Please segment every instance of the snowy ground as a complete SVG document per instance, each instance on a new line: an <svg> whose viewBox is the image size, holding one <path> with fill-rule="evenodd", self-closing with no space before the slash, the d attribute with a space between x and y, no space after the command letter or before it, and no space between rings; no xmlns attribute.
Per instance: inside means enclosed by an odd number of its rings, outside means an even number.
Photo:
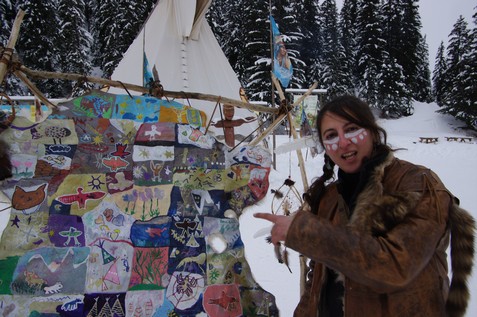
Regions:
<svg viewBox="0 0 477 317"><path fill-rule="evenodd" d="M477 138L471 144L446 141L445 136L464 136L465 133L457 130L458 124L452 118L434 113L437 108L435 104L419 104L415 105L415 114L411 117L394 120L384 120L379 123L388 131L389 143L395 148L403 148L407 149L396 152L396 156L429 167L437 173L447 186L460 200L462 206L468 210L477 218L477 197L476 193L477 183L477 169L475 164L477 156ZM265 242L263 229L268 227L267 222L252 217L254 211L270 212L273 197L271 193L256 206L248 208L240 218L242 238L245 244L247 258L257 281L263 288L275 295L282 317L290 317L299 299L299 264L297 254L290 250L290 266L292 273L284 265L277 262L272 247ZM295 187L302 193L303 186L295 152L277 155L277 169L272 172L270 178L270 189L278 189L289 175L296 182ZM322 154L312 159L310 153L303 149L308 181L320 175L323 162ZM477 269L470 283L472 295L466 316L477 316ZM425 144L419 143L419 137L439 137L438 144ZM7 224L9 215L8 211L2 211L0 215L0 233ZM291 141L287 136L277 136L277 144L281 144ZM257 238L257 232L262 233ZM4 205L0 204L0 211Z"/></svg>
<svg viewBox="0 0 477 317"><path fill-rule="evenodd" d="M419 164L427 166L436 172L446 185L449 190L460 199L462 207L468 210L477 218L477 170L476 166L477 150L477 137L471 144L445 141L447 136L466 136L466 133L456 129L461 125L448 116L435 113L438 108L435 104L426 104L416 103L414 116L395 120L383 120L379 123L388 131L388 142L395 148L406 148L394 154L398 157ZM273 248L265 242L263 234L258 238L256 232L261 232L269 226L267 222L257 219L252 216L254 212L270 212L273 195L269 194L259 205L247 209L241 217L240 223L242 238L245 244L246 256L255 278L263 288L275 295L282 317L291 316L299 298L299 262L296 253L291 253L290 260L291 274L283 264L279 264L274 255ZM295 186L301 191L303 187L296 153L290 154L281 154L277 156L277 170L272 173L270 179L272 189L276 189L281 186L286 178L291 174L291 178L296 181ZM309 183L321 174L321 170L323 163L322 155L312 158L306 150L302 150ZM466 316L477 316L477 269L474 269L474 274L469 284L471 288L471 297ZM439 137L438 144L424 144L419 142L419 137ZM291 141L287 136L277 136L278 144Z"/></svg>

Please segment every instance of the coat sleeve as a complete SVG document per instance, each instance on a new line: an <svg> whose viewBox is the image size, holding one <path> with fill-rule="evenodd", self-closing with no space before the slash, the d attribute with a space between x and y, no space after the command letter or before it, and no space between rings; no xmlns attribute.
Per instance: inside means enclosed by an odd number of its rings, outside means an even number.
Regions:
<svg viewBox="0 0 477 317"><path fill-rule="evenodd" d="M286 245L300 253L341 273L358 283L369 287L380 293L386 293L401 289L410 283L426 266L436 252L439 242L446 232L448 211L451 201L451 195L445 190L424 191L421 198L417 204L401 222L397 224L385 234L377 236L367 231L361 231L356 227L333 225L329 220L320 218L310 212L302 211L296 214L287 234Z"/></svg>

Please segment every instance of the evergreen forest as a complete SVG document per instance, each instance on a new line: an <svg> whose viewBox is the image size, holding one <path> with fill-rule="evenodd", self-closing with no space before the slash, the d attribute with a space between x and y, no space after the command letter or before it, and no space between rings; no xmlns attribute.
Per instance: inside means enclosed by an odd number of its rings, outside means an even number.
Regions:
<svg viewBox="0 0 477 317"><path fill-rule="evenodd" d="M338 8L335 0L234 0L213 0L206 17L224 52L251 100L271 102L271 78L270 12L275 19L284 38L294 71L289 88L309 88L315 81L328 90L327 99L343 93L354 94L368 101L383 118L397 118L413 114L413 101L428 102L436 101L441 111L459 119L470 129L477 129L477 6L470 22L461 17L456 21L447 39L443 39L436 56L429 56L426 38L422 34L422 25L419 13L419 0L344 0L342 7ZM0 45L6 45L16 13L20 8L26 11L16 48L16 52L25 66L38 70L75 73L108 78L139 31L155 4L156 0L0 0ZM92 86L87 83L42 80L35 83L44 94L51 98L69 97L83 93ZM9 76L0 89L10 95L26 95L30 92L13 76ZM434 66L431 74L430 63Z"/></svg>

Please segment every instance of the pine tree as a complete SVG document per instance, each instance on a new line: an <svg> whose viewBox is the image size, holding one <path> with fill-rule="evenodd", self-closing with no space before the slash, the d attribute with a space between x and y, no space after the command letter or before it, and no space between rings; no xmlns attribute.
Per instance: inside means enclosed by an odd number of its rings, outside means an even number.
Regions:
<svg viewBox="0 0 477 317"><path fill-rule="evenodd" d="M340 36L338 28L338 15L335 0L324 0L321 6L319 22L322 26L321 39L322 47L320 76L319 79L320 84L328 90L328 97L332 98L347 91L346 82L347 75L344 66L345 55L343 46L341 45Z"/></svg>
<svg viewBox="0 0 477 317"><path fill-rule="evenodd" d="M402 67L395 59L395 58L386 52L384 52L384 59L381 70L378 76L378 83L379 87L378 91L377 106L381 111L380 116L384 118L399 118L399 117L412 115L413 111L411 94L405 82Z"/></svg>
<svg viewBox="0 0 477 317"><path fill-rule="evenodd" d="M305 87L310 85L314 82L318 80L318 74L320 50L322 46L318 34L320 34L320 25L318 21L319 11L319 6L317 0L301 0L301 5L303 9L297 12L297 20L300 24L300 28L303 35L299 42L301 58L305 66L304 77ZM319 87L322 87L322 83L319 83Z"/></svg>
<svg viewBox="0 0 477 317"><path fill-rule="evenodd" d="M59 28L57 36L58 40L59 63L58 70L65 73L74 73L88 75L91 71L92 67L90 58L91 54L92 37L87 28L85 15L86 7L83 0L59 0L58 6ZM74 83L69 81L64 83L64 97L70 96L74 90L74 95L80 95L93 85L85 83Z"/></svg>
<svg viewBox="0 0 477 317"><path fill-rule="evenodd" d="M215 0L212 3L207 13L206 17L216 38L224 53L242 85L245 86L246 82L244 79L245 70L244 65L239 62L243 53L245 33L244 29L247 22L245 15L248 13L240 8L242 8L242 2L240 1Z"/></svg>
<svg viewBox="0 0 477 317"><path fill-rule="evenodd" d="M417 49L417 70L414 81L413 90L414 91L413 96L415 100L422 102L428 102L428 103L433 101L431 79L431 75L429 67L428 50L428 46L426 42L426 37L421 37L420 43Z"/></svg>
<svg viewBox="0 0 477 317"><path fill-rule="evenodd" d="M464 56L469 45L469 31L467 27L467 23L461 15L455 24L450 34L449 43L447 50L447 64L448 66L445 77L449 79L449 86L445 88L450 89L443 100L443 104L439 112L443 113L447 113L457 118L463 119L463 113L465 113L465 107L469 105L465 99L466 92L465 81L466 75L465 68L466 68Z"/></svg>
<svg viewBox="0 0 477 317"><path fill-rule="evenodd" d="M10 36L11 29L12 25L12 21L14 20L15 16L12 3L8 0L2 0L0 3L0 45L5 47L7 43Z"/></svg>
<svg viewBox="0 0 477 317"><path fill-rule="evenodd" d="M357 25L359 0L344 0L342 8L340 12L339 21L340 39L343 50L344 57L342 60L343 68L346 72L345 82L342 84L347 88L347 92L353 94L358 94L356 83L358 83L357 61L358 43L358 30Z"/></svg>
<svg viewBox="0 0 477 317"><path fill-rule="evenodd" d="M126 51L134 40L148 15L149 12L145 12L145 10L150 10L153 2L149 1L146 3L140 1L118 0L98 0L98 8L95 28L95 35L98 39L99 49L100 53L98 55L100 65L106 77L110 76Z"/></svg>
<svg viewBox="0 0 477 317"><path fill-rule="evenodd" d="M55 41L58 28L58 20L55 13L57 5L56 0L47 1L41 0L27 0L20 4L17 4L17 10L21 8L25 11L25 16L21 26L20 35L16 47L17 51L22 62L26 66L35 69L45 71L57 71L58 63L58 45ZM59 97L63 97L62 82L57 80L39 80L34 82L39 90L43 92L46 96L52 98Z"/></svg>
<svg viewBox="0 0 477 317"><path fill-rule="evenodd" d="M432 92L436 102L438 106L442 107L444 104L444 100L446 100L446 92L449 88L448 84L449 80L446 76L448 68L445 53L445 47L442 41L441 42L436 55L434 69L432 79L433 87Z"/></svg>
<svg viewBox="0 0 477 317"><path fill-rule="evenodd" d="M370 105L375 106L378 98L379 88L377 79L383 62L383 53L386 49L386 42L382 36L382 20L379 14L379 0L370 0L361 2L358 12L358 17L357 21L358 33L357 69L359 85L360 96L366 100Z"/></svg>
<svg viewBox="0 0 477 317"><path fill-rule="evenodd" d="M402 66L406 84L412 92L414 96L418 95L420 90L424 88L417 85L418 81L416 79L419 75L419 69L422 68L420 53L422 38L421 32L422 24L420 19L419 8L418 4L419 0L400 0L400 10L402 18L400 20L400 25L401 29L399 33L398 41L396 48L392 55L396 58L397 62ZM425 89L430 89L430 87L425 87Z"/></svg>
<svg viewBox="0 0 477 317"><path fill-rule="evenodd" d="M468 107L465 111L465 117L464 119L468 126L477 131L477 7L474 8L475 11L472 18L473 20L473 28L470 34L469 45L468 50L464 57L467 62L467 86L466 93L468 100Z"/></svg>
<svg viewBox="0 0 477 317"><path fill-rule="evenodd" d="M244 16L245 22L243 36L243 44L242 53L236 61L244 66L244 72L242 82L246 90L250 95L252 100L260 100L271 101L271 77L270 28L268 1L243 0L241 9L248 13Z"/></svg>

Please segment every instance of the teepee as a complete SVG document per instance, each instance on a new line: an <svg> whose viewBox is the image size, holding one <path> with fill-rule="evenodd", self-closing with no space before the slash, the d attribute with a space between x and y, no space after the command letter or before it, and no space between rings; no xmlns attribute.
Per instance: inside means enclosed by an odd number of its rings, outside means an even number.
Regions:
<svg viewBox="0 0 477 317"><path fill-rule="evenodd" d="M240 100L239 90L241 86L239 81L217 41L205 17L212 0L159 0L134 41L129 48L113 73L110 79L145 86L147 79L146 73L155 67L158 73L160 82L166 90L204 93ZM197 100L175 100L205 111L209 119L213 116L213 122L217 122L222 119L218 109L214 112L216 104L212 102ZM235 135L237 139L247 136L258 127L257 120L250 123L235 125ZM246 118L257 117L254 113L246 109L235 108L234 119ZM223 134L222 128L210 126L210 131L218 136ZM125 93L118 88L114 88L111 92L116 93Z"/></svg>

